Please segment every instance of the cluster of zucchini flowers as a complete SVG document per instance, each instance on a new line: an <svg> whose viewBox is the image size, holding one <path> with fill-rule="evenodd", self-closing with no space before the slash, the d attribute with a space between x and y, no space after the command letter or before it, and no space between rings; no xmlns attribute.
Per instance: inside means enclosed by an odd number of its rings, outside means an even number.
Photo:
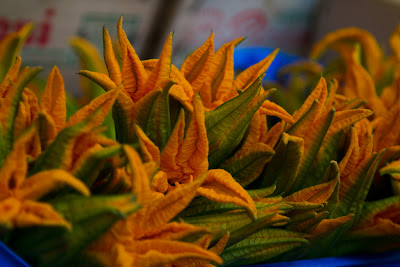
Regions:
<svg viewBox="0 0 400 267"><path fill-rule="evenodd" d="M81 38L73 38L70 43L79 56L83 70L79 71L84 97L77 102L65 94L63 77L55 66L50 73L43 89L33 81L40 69L26 67L21 70L21 60L18 53L32 26L28 24L15 33L8 35L0 44L0 239L33 266L211 266L216 265L233 266L272 261L282 261L362 251L381 250L399 247L400 166L399 105L400 35L398 30L391 38L394 54L389 58L384 58L373 37L359 29L345 29L329 35L314 47L313 55L321 54L327 47L340 51L341 59L321 77L311 80L313 90L292 115L280 106L266 99L276 90L263 88L261 79L279 50L235 76L232 51L244 38L240 38L224 45L215 52L213 35L186 59L179 70L172 63L172 33L168 36L159 59L141 61L126 36L120 19L117 28L118 42L113 42L104 27L104 64L91 44ZM380 94L377 83L384 88Z"/></svg>

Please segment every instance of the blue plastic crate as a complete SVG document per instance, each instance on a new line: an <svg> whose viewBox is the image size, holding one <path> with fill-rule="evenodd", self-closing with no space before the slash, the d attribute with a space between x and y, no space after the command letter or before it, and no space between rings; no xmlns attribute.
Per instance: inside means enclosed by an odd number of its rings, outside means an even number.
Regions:
<svg viewBox="0 0 400 267"><path fill-rule="evenodd" d="M274 49L263 47L239 47L235 48L234 55L234 63L235 69L243 70L257 63L274 51ZM273 80L273 81L277 80L277 74L280 68L286 65L294 62L302 58L297 56L292 55L279 51L279 52L271 64L266 73L264 80Z"/></svg>
<svg viewBox="0 0 400 267"><path fill-rule="evenodd" d="M0 266L3 267L29 267L29 265L19 257L1 242L0 243Z"/></svg>
<svg viewBox="0 0 400 267"><path fill-rule="evenodd" d="M343 257L332 257L308 260L303 260L265 264L251 265L251 267L323 267L356 266L376 266L389 267L400 266L400 252L391 252L375 254L349 256ZM235 49L234 58L235 69L244 69L262 60L274 50L269 48L261 47L244 47ZM280 68L286 65L294 62L300 58L296 56L290 55L283 52L279 52L274 61L273 61L266 74L265 80L277 80L277 73ZM29 265L9 249L2 243L0 241L0 267L29 267Z"/></svg>
<svg viewBox="0 0 400 267"><path fill-rule="evenodd" d="M400 266L400 252L396 251L396 252L379 253L377 254L359 255L342 257L333 257L316 259L292 261L286 262L265 264L251 265L251 267L318 267L361 266L374 266L389 267ZM2 243L0 241L0 267L28 267L30 266L26 263L9 249Z"/></svg>

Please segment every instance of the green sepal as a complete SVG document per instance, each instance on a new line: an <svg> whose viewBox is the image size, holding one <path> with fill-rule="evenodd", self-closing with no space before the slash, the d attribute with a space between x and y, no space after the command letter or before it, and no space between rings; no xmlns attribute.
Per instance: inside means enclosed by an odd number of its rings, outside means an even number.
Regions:
<svg viewBox="0 0 400 267"><path fill-rule="evenodd" d="M370 235L356 232L350 233L339 242L335 249L335 252L341 254L345 253L366 252L372 252L383 251L387 249L397 248L400 241L400 234L390 231L388 231L379 235L372 231L368 231ZM360 215L359 221L358 225L369 225L372 229L380 223L386 221L388 225L398 223L396 222L398 215L398 209L400 201L400 196L393 196L383 199L370 202L366 202Z"/></svg>
<svg viewBox="0 0 400 267"><path fill-rule="evenodd" d="M253 222L253 220L246 211L231 213L220 213L201 216L196 216L185 218L184 222L199 226L207 227L211 229L217 229L221 228L230 232L238 229ZM267 204L263 204L257 207L257 220L261 220L265 216L270 215L274 213L281 208L285 209L287 208L284 203L280 202L280 203Z"/></svg>
<svg viewBox="0 0 400 267"><path fill-rule="evenodd" d="M312 166L313 172L310 174L308 179L314 184L322 183L324 179L324 175L331 164L331 160L336 158L336 155L338 151L338 147L340 143L342 135L342 132L339 132L327 141L325 140L319 151L317 156Z"/></svg>
<svg viewBox="0 0 400 267"><path fill-rule="evenodd" d="M171 134L171 126L169 104L169 89L176 83L173 79L168 79L163 85L161 89L147 95L137 103L138 108L137 109L136 122L138 126L142 129L151 141L160 148L160 152L165 147Z"/></svg>
<svg viewBox="0 0 400 267"><path fill-rule="evenodd" d="M95 46L86 40L79 38L72 38L69 43L73 49L79 60L80 65L80 69L87 70L95 72L104 73L106 70L106 68L102 58L98 52ZM81 79L81 86L86 87L84 91L90 99L94 99L104 93L104 90L94 82L90 80Z"/></svg>
<svg viewBox="0 0 400 267"><path fill-rule="evenodd" d="M224 264L221 266L235 266L252 264L264 262L303 244L307 244L308 242L304 237L303 233L296 232L282 229L268 228L260 231L224 250L221 254Z"/></svg>
<svg viewBox="0 0 400 267"><path fill-rule="evenodd" d="M124 144L132 142L131 130L129 124L127 123L129 114L127 114L127 113L123 106L119 102L117 98L113 106L112 112L112 116L114 120L115 131L116 139L119 143Z"/></svg>
<svg viewBox="0 0 400 267"><path fill-rule="evenodd" d="M250 87L236 97L222 104L214 110L206 112L205 117L205 122L209 144L209 168L215 168L221 164L227 156L231 154L241 141L252 118L255 113L262 104L273 91L272 89L267 91L261 95L259 95L261 86L261 78L258 78Z"/></svg>
<svg viewBox="0 0 400 267"><path fill-rule="evenodd" d="M400 202L400 196L393 196L387 198L375 201L367 202L366 202L360 215L360 221L366 220L371 218L385 211L386 210L395 212L396 207L399 206ZM397 213L393 213L394 216Z"/></svg>
<svg viewBox="0 0 400 267"><path fill-rule="evenodd" d="M311 167L319 151L325 136L329 128L333 121L335 114L335 110L333 109L328 112L328 114L324 118L322 122L314 126L310 131L315 131L316 135L309 141L310 135L304 140L305 144L305 148L307 142L312 142L309 149L304 151L303 159L301 164L299 168L297 176L291 191L290 193L295 192L299 190L313 185L314 184L307 179L313 170Z"/></svg>
<svg viewBox="0 0 400 267"><path fill-rule="evenodd" d="M52 143L48 147L44 152L39 155L30 171L29 172L29 176L39 172L44 170L57 169L65 169L65 164L68 159L70 147L73 143L76 137L83 133L87 124L91 117L88 118L79 123L65 128L60 132Z"/></svg>
<svg viewBox="0 0 400 267"><path fill-rule="evenodd" d="M86 159L79 168L76 169L73 174L74 176L82 181L90 188L99 176L102 171L104 171L103 167L104 167L107 160L111 158L122 154L122 147L118 145L117 146L107 147L99 151L94 153L87 158Z"/></svg>
<svg viewBox="0 0 400 267"><path fill-rule="evenodd" d="M51 202L54 208L73 224L70 231L56 227L34 227L25 229L20 231L10 244L11 248L30 263L36 266L71 266L70 263L74 259L76 255L80 255L85 247L105 233L118 220L123 219L129 214L139 209L140 205L136 203L133 195L85 197L73 195L69 195L55 200ZM122 204L127 206L122 211L118 206Z"/></svg>
<svg viewBox="0 0 400 267"><path fill-rule="evenodd" d="M346 105L346 109L357 109L361 107L366 104L367 104L367 101L363 99L355 98L354 99L348 100L345 101Z"/></svg>
<svg viewBox="0 0 400 267"><path fill-rule="evenodd" d="M124 217L140 208L140 204L136 202L136 197L131 194L112 195L102 196L103 195L87 197L72 194L56 198L48 202L66 219L71 222L81 221L104 212L105 210L117 213Z"/></svg>
<svg viewBox="0 0 400 267"><path fill-rule="evenodd" d="M250 235L266 227L273 225L281 225L286 224L290 219L279 214L289 211L292 207L281 201L277 203L268 204L262 203L255 203L257 208L257 219L253 220L246 211L237 211L232 213L228 212L224 213L215 213L208 215L184 218L184 221L197 226L206 227L212 230L217 230L218 232L215 236L210 245L213 246L226 232L230 232L230 237L227 244L229 246L244 239Z"/></svg>
<svg viewBox="0 0 400 267"><path fill-rule="evenodd" d="M264 167L265 165L275 153L269 146L261 143L259 143L253 147L244 155L232 161L227 164L222 163L220 168L224 169L229 172L236 181L243 186L246 186L258 178L257 173L259 169Z"/></svg>
<svg viewBox="0 0 400 267"><path fill-rule="evenodd" d="M175 218L183 218L196 216L200 216L212 214L216 214L236 210L246 210L242 207L231 203L221 203L210 200L204 197L199 196L193 199L187 207L180 213ZM269 195L273 188L264 188L266 189L254 190L249 190L247 191L252 198L264 198L265 196ZM256 208L263 207L267 204L266 203L258 202L254 200Z"/></svg>
<svg viewBox="0 0 400 267"><path fill-rule="evenodd" d="M196 216L200 216L212 214L216 214L234 210L244 210L244 208L231 203L221 203L209 200L209 199L200 196L193 199L187 207L180 213L175 217L178 218L184 218Z"/></svg>
<svg viewBox="0 0 400 267"><path fill-rule="evenodd" d="M308 233L312 232L321 221L328 218L329 214L329 212L327 211L320 211L322 212L317 212L316 217L298 224L297 227L293 228L295 230L300 232L304 232Z"/></svg>
<svg viewBox="0 0 400 267"><path fill-rule="evenodd" d="M331 214L332 214L339 204L339 198L340 180L340 176L338 163L335 161L331 161L329 166L326 171L321 181L323 183L336 179L337 181L336 186L332 194L328 200L326 205L323 209L327 211Z"/></svg>
<svg viewBox="0 0 400 267"><path fill-rule="evenodd" d="M250 224L244 226L231 232L230 231L230 236L225 248L228 248L237 243L245 239L251 235L263 229L269 228L270 227L276 224L282 225L287 223L291 220L287 217L283 216L274 217L279 213L272 213L274 214L269 214L258 219Z"/></svg>
<svg viewBox="0 0 400 267"><path fill-rule="evenodd" d="M323 212L307 212L303 214L300 215L290 216L290 224L288 224L285 228L287 229L296 231L301 232L308 232L306 233L312 232L312 231L318 224L320 222L324 219L328 218L330 212L326 211L321 211Z"/></svg>
<svg viewBox="0 0 400 267"><path fill-rule="evenodd" d="M320 104L318 100L314 100L312 104L308 110L292 125L284 131L290 135L294 135L298 134L302 127L303 128L310 128L316 117L321 104Z"/></svg>
<svg viewBox="0 0 400 267"><path fill-rule="evenodd" d="M354 223L354 216L351 219L338 227L332 231L316 237L311 235L310 240L311 246L307 248L304 252L307 256L307 258L313 258L325 256L329 254L332 249L336 246L337 242L343 238L348 232L351 228Z"/></svg>
<svg viewBox="0 0 400 267"><path fill-rule="evenodd" d="M308 211L316 211L321 210L324 206L324 204L322 203L301 202L291 202L285 201L285 203L293 207L293 211L299 211L303 212Z"/></svg>
<svg viewBox="0 0 400 267"><path fill-rule="evenodd" d="M272 184L276 184L276 189L274 193L275 195L280 194L285 194L291 192L291 188L296 178L299 166L300 166L304 148L303 139L293 137L283 132L279 142L275 148L275 154L271 161L268 163L260 177L261 186L268 186Z"/></svg>
<svg viewBox="0 0 400 267"><path fill-rule="evenodd" d="M298 213L293 215L289 215L290 219L290 223L284 228L286 228L290 230L295 230L298 225L306 221L308 221L312 219L317 219L317 212L313 211L308 211L306 212Z"/></svg>
<svg viewBox="0 0 400 267"><path fill-rule="evenodd" d="M15 59L16 55L16 49L21 39L18 35L17 33L13 33L13 35L7 43L1 44L5 46L2 50L7 52L0 55L0 63L1 61L0 68L0 80L1 82L4 78Z"/></svg>
<svg viewBox="0 0 400 267"><path fill-rule="evenodd" d="M252 189L246 190L248 194L249 194L252 199L263 198L268 196L272 194L276 190L276 186L275 184L268 187L261 188L257 189Z"/></svg>
<svg viewBox="0 0 400 267"><path fill-rule="evenodd" d="M130 116L132 116L132 112L131 108L134 108L134 103L132 99L128 96L126 92L121 92L120 96L125 95L125 100L130 102L127 104L132 106L128 107L123 105L128 103L120 102L119 97L115 100L112 111L112 117L114 121L115 134L115 138L119 143L124 144L130 143L133 141L132 130L133 125L128 124ZM83 70L77 73L91 80L100 86L106 91L110 90L115 89L115 83L112 86L97 76L98 73L90 71ZM116 87L123 87L123 82Z"/></svg>
<svg viewBox="0 0 400 267"><path fill-rule="evenodd" d="M14 62L20 51L25 41L28 37L33 28L33 23L27 23L17 32L13 32L6 36L2 41L0 49L1 53L0 54L0 81L2 81L11 66Z"/></svg>
<svg viewBox="0 0 400 267"><path fill-rule="evenodd" d="M25 67L19 76L16 82L9 91L4 100L12 104L10 106L7 110L3 110L0 112L7 113L8 120L1 127L2 140L1 143L3 144L0 148L0 167L3 163L8 154L12 149L14 137L14 129L15 121L17 116L22 93L26 85L41 71L42 67L37 67L33 68Z"/></svg>
<svg viewBox="0 0 400 267"><path fill-rule="evenodd" d="M47 117L43 111L39 111L35 122L38 128L38 131L40 140L41 150L44 151L46 150L49 144L50 140L48 133L51 128L49 121Z"/></svg>
<svg viewBox="0 0 400 267"><path fill-rule="evenodd" d="M88 70L95 72L104 73L106 68L105 67L103 61L96 48L91 43L86 40L79 38L75 38L70 41L70 45L74 50L79 59L80 69ZM98 85L94 81L80 77L81 81L80 80L81 87L90 99L91 100L96 98L104 93L104 90ZM112 116L112 112L110 112L105 118L102 124L106 127L105 135L110 138L115 139L115 130L114 121ZM73 103L71 98L67 96L67 115L75 113L68 112L69 109L75 109L76 103Z"/></svg>
<svg viewBox="0 0 400 267"><path fill-rule="evenodd" d="M333 213L332 218L344 216L351 213L355 214L354 223L357 223L363 206L367 195L371 185L375 172L383 155L386 150L382 150L379 154L375 153L371 156L364 166L362 170L358 170L359 175L357 176L356 180L346 194L344 195L336 209Z"/></svg>

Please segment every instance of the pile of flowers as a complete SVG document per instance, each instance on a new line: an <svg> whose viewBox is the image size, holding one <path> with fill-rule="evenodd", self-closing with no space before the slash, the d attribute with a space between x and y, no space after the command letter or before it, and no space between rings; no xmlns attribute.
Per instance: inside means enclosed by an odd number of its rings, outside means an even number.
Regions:
<svg viewBox="0 0 400 267"><path fill-rule="evenodd" d="M232 266L393 249L400 246L400 26L389 39L394 54L386 57L369 32L354 28L342 29L328 35L313 47L311 58L317 58L330 48L339 52L339 58L324 68L314 62L300 62L286 68L281 73L290 76L287 91L310 89L310 93L292 114L268 99L276 89L263 88L262 79L279 50L235 76L233 60L233 50L244 38L239 38L222 46L215 52L213 34L177 68L171 63L173 34L168 36L159 59L140 60L122 28L122 17L117 26L118 42L114 42L104 27L104 64L93 45L82 39L73 37L70 43L80 57L83 97L76 101L66 94L62 77L56 66L49 74L43 89L34 80L41 68L22 67L19 52L32 27L30 23L0 42L0 239L33 266Z"/></svg>

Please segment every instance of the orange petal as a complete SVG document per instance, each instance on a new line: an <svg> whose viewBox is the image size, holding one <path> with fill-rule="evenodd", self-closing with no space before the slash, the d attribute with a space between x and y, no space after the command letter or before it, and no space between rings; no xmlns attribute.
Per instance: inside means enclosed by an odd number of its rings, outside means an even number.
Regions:
<svg viewBox="0 0 400 267"><path fill-rule="evenodd" d="M300 119L293 125L288 129L285 131L292 135L299 137L303 137L304 138L309 132L313 125L318 125L318 122L323 121L323 119L328 113L324 114L325 116L319 117L319 113L322 108L321 109L321 104L318 100L314 100L313 104L310 107Z"/></svg>
<svg viewBox="0 0 400 267"><path fill-rule="evenodd" d="M179 166L177 165L176 158L181 148L183 141L185 126L185 116L182 110L179 115L178 119L172 132L167 144L161 154L160 163L161 169L168 174L168 178L183 178L183 173Z"/></svg>
<svg viewBox="0 0 400 267"><path fill-rule="evenodd" d="M313 47L311 52L310 57L315 59L319 57L325 50L329 45L345 40L353 40L357 41L361 43L366 55L365 60L368 68L374 77L378 74L379 70L379 64L375 64L382 61L382 51L379 46L374 37L367 31L355 27L351 27L347 28L340 29L328 34Z"/></svg>
<svg viewBox="0 0 400 267"><path fill-rule="evenodd" d="M300 109L293 114L293 119L296 121L304 115L310 108L313 104L315 100L318 100L321 105L324 105L327 97L328 92L327 91L327 85L325 80L322 76L317 85L310 95L307 98L304 102ZM320 109L319 113L322 109Z"/></svg>
<svg viewBox="0 0 400 267"><path fill-rule="evenodd" d="M397 78L393 85L385 87L382 92L380 96L380 99L381 97L383 103L388 110L390 110L395 104L399 102L400 96L400 78Z"/></svg>
<svg viewBox="0 0 400 267"><path fill-rule="evenodd" d="M235 89L244 90L248 87L260 76L265 73L275 58L279 51L279 49L275 49L274 51L265 58L259 62L251 66L245 70L240 73L235 79L233 83L233 88Z"/></svg>
<svg viewBox="0 0 400 267"><path fill-rule="evenodd" d="M278 122L269 130L267 134L265 143L271 147L275 147L276 144L284 129L285 124L282 122Z"/></svg>
<svg viewBox="0 0 400 267"><path fill-rule="evenodd" d="M339 85L337 79L334 79L329 83L328 88L328 94L326 102L324 108L323 112L327 112L332 109L334 103L336 99L337 94L336 94Z"/></svg>
<svg viewBox="0 0 400 267"><path fill-rule="evenodd" d="M340 178L340 182L339 199L342 200L346 194L352 187L356 182L359 177L361 176L361 172L365 171L366 167L370 164L371 157L367 157L365 158L361 158L360 157L359 162L354 162L357 164L355 168L351 169L349 167L347 172L348 174L349 175L345 176L341 174Z"/></svg>
<svg viewBox="0 0 400 267"><path fill-rule="evenodd" d="M117 85L121 84L122 80L122 77L120 67L117 60L116 59L112 45L112 42L107 29L103 26L103 37L104 53L104 57L105 61L111 80Z"/></svg>
<svg viewBox="0 0 400 267"><path fill-rule="evenodd" d="M135 125L135 129L137 137L138 137L141 150L143 154L143 157L145 162L152 161L159 162L160 160L160 151L158 147L150 140L139 126Z"/></svg>
<svg viewBox="0 0 400 267"><path fill-rule="evenodd" d="M15 219L15 226L18 227L46 226L62 226L71 229L71 224L59 215L52 207L52 206L46 203L41 203L33 201L26 200L21 203L21 207L19 212Z"/></svg>
<svg viewBox="0 0 400 267"><path fill-rule="evenodd" d="M136 237L140 238L144 236L148 233L153 233L154 230L165 224L173 218L186 207L195 196L198 188L203 182L205 177L202 177L193 182L182 185L169 192L163 197L157 199L153 199L150 203L137 212L133 214L129 217L129 229L132 229Z"/></svg>
<svg viewBox="0 0 400 267"><path fill-rule="evenodd" d="M15 198L11 197L7 198L0 201L0 225L3 227L9 228L13 226L13 222L19 211L21 206L21 202Z"/></svg>
<svg viewBox="0 0 400 267"><path fill-rule="evenodd" d="M202 186L198 188L198 194L203 196L214 201L222 203L231 203L245 208L254 219L257 215L257 210L254 203L252 199L245 189L238 183L237 183L229 173L224 170L220 169L212 169L214 170L209 170L205 181Z"/></svg>
<svg viewBox="0 0 400 267"><path fill-rule="evenodd" d="M39 106L37 97L32 91L27 88L26 87L22 93L19 105L17 116L15 120L14 129L14 138L18 137L22 132L32 125L33 121L37 118L39 110Z"/></svg>
<svg viewBox="0 0 400 267"><path fill-rule="evenodd" d="M195 226L191 224L185 223L171 222L167 224L159 227L160 228L154 229L154 233L147 233L145 239L179 240L184 238L185 237L195 234L204 233L209 233L209 228Z"/></svg>
<svg viewBox="0 0 400 267"><path fill-rule="evenodd" d="M285 202L299 202L320 203L325 203L329 198L332 194L338 182L339 181L335 179L325 183L306 188L296 192L284 198Z"/></svg>
<svg viewBox="0 0 400 267"><path fill-rule="evenodd" d="M222 265L222 260L220 257L213 253L203 249L193 244L176 241L156 240L147 240L139 242L134 246L127 248L132 254L133 252L135 258L133 266L144 266L142 267L161 265L171 263L178 260L190 258L191 259L199 259L211 261L216 262Z"/></svg>
<svg viewBox="0 0 400 267"><path fill-rule="evenodd" d="M63 170L53 169L54 170L43 171L29 177L20 187L17 193L18 197L22 199L30 199L34 200L39 199L48 193L61 187L67 185L73 188L78 191L84 195L89 196L90 192L84 183L79 180L67 172Z"/></svg>
<svg viewBox="0 0 400 267"><path fill-rule="evenodd" d="M184 267L188 266L197 267L215 267L215 265L209 264L205 260L187 259L183 259L185 260L180 260L173 263L173 267ZM208 250L208 251L213 252L218 255L220 255L225 247L230 235L228 231L222 238L220 238L217 244ZM207 249L212 238L212 235L205 235L203 239L203 240L198 240L196 244L205 249ZM199 245L199 241L202 243L200 244Z"/></svg>
<svg viewBox="0 0 400 267"><path fill-rule="evenodd" d="M79 74L90 79L94 82L98 84L100 86L106 91L109 91L115 89L117 86L115 82L110 79L107 75L100 73L87 70L82 70L77 73Z"/></svg>
<svg viewBox="0 0 400 267"><path fill-rule="evenodd" d="M138 154L134 149L127 145L123 145L123 149L128 159L130 170L133 188L132 187L133 193L137 194L138 202L142 204L152 200L148 197L150 197L150 180L148 176L141 160Z"/></svg>
<svg viewBox="0 0 400 267"><path fill-rule="evenodd" d="M35 128L31 127L18 138L13 145L13 150L9 154L0 170L0 197L3 194L19 188L25 180L27 169L26 154L27 146L32 138L33 138L35 133Z"/></svg>
<svg viewBox="0 0 400 267"><path fill-rule="evenodd" d="M196 95L193 99L193 104L194 108L190 122L183 141L176 158L176 164L181 167L184 174L188 176L189 175L193 175L193 179L204 173L208 170L208 145L207 132L205 126L205 118L203 106L200 99L199 95Z"/></svg>
<svg viewBox="0 0 400 267"><path fill-rule="evenodd" d="M166 193L169 187L168 181L168 177L166 173L162 171L158 171L154 176L151 182L151 188L157 192L164 193L162 194Z"/></svg>
<svg viewBox="0 0 400 267"><path fill-rule="evenodd" d="M130 43L122 27L122 16L118 23L117 29L122 56L122 68L121 66L122 74L122 78L124 82L124 88L131 96L134 102L137 102L140 98L144 96L145 92L141 92L148 77L143 65L138 56L136 52Z"/></svg>
<svg viewBox="0 0 400 267"><path fill-rule="evenodd" d="M57 67L53 67L48 77L45 89L42 96L40 100L40 108L46 112L52 117L56 127L58 133L63 127L64 129L66 118L66 107L65 103L66 101L64 85L63 79Z"/></svg>
<svg viewBox="0 0 400 267"><path fill-rule="evenodd" d="M350 135L350 139L348 147L344 156L340 162L339 165L339 171L342 177L347 177L357 166L359 162L360 153L360 149L358 140L358 136L356 131L353 127Z"/></svg>
<svg viewBox="0 0 400 267"><path fill-rule="evenodd" d="M384 115L387 111L381 99L377 95L374 82L371 76L357 60L356 50L354 51L350 61L346 62L346 66L345 85L343 89L344 95L350 98L358 97L364 99L368 102L366 106L371 109L375 112L376 116L380 116ZM353 93L350 92L353 91Z"/></svg>
<svg viewBox="0 0 400 267"><path fill-rule="evenodd" d="M13 83L15 83L17 79L19 70L21 65L21 59L18 55L15 60L15 63L12 65L3 79L0 84L0 98L2 98L6 95L9 88L12 84Z"/></svg>
<svg viewBox="0 0 400 267"><path fill-rule="evenodd" d="M24 90L25 85L36 75L40 72L41 68L37 67L33 68L25 67L18 76L17 80L10 86L8 91L4 98L0 98L1 111L0 114L0 124L2 127L2 132L3 138L11 140L6 140L6 142L11 142L13 135L14 125L16 113L18 113L18 104L21 96Z"/></svg>
<svg viewBox="0 0 400 267"><path fill-rule="evenodd" d="M380 169L380 173L381 175L385 174L400 173L400 160L396 160L388 164L383 168Z"/></svg>
<svg viewBox="0 0 400 267"><path fill-rule="evenodd" d="M165 79L170 78L172 54L172 38L173 34L171 32L168 36L163 48L160 58L157 62L156 65L150 74L144 86L142 95L144 95L160 86L160 83Z"/></svg>
<svg viewBox="0 0 400 267"><path fill-rule="evenodd" d="M400 233L400 228L399 224L390 219L384 218L376 218L374 224L370 225L366 225L362 227L352 230L351 235L355 235L365 237L372 237L393 236L398 236Z"/></svg>
<svg viewBox="0 0 400 267"><path fill-rule="evenodd" d="M97 126L101 125L105 118L108 114L112 107L120 92L119 88L116 88L94 99L90 103L79 110L74 114L70 117L66 125L66 126L70 126L78 123L86 119L93 114L98 110L101 110L95 116L89 123L90 126Z"/></svg>
<svg viewBox="0 0 400 267"><path fill-rule="evenodd" d="M241 42L245 38L237 38L231 42L224 45L215 53L214 60L210 74L209 73L210 77L213 77L211 81L211 98L213 102L217 100L221 99L225 101L230 99L237 95L236 88L233 88L234 74L233 61L233 57L234 47Z"/></svg>
<svg viewBox="0 0 400 267"><path fill-rule="evenodd" d="M332 219L323 219L317 226L312 233L313 236L320 235L332 232L340 226L352 219L354 217L353 213L348 215Z"/></svg>
<svg viewBox="0 0 400 267"><path fill-rule="evenodd" d="M209 249L209 251L213 252L218 255L220 255L224 249L226 245L228 240L229 240L230 233L228 231L218 242L216 245Z"/></svg>
<svg viewBox="0 0 400 267"><path fill-rule="evenodd" d="M325 136L325 140L329 140L330 136L331 137L345 128L355 123L356 122L361 120L373 114L374 113L370 110L366 109L358 109L354 110L345 110L336 112L335 115L334 119Z"/></svg>
<svg viewBox="0 0 400 267"><path fill-rule="evenodd" d="M193 110L192 100L195 93L194 89L192 87L184 77L180 71L173 65L171 65L171 72L170 76L177 84L172 86L169 92L170 95L172 96L182 104L188 111L192 112Z"/></svg>
<svg viewBox="0 0 400 267"><path fill-rule="evenodd" d="M213 60L214 54L214 33L212 32L206 42L196 50L189 56L186 59L182 64L180 70L186 79L191 85L195 93L198 93L209 74L210 68Z"/></svg>
<svg viewBox="0 0 400 267"><path fill-rule="evenodd" d="M284 121L289 123L293 125L294 121L291 115L283 108L277 104L272 102L268 100L265 100L261 106L259 110L262 115L275 116L283 120Z"/></svg>
<svg viewBox="0 0 400 267"><path fill-rule="evenodd" d="M169 91L169 94L181 103L187 110L191 112L194 109L191 102L194 94L194 91L192 87L179 70L178 68L171 64L170 78L177 83L171 87ZM142 61L143 64L146 69L154 69L158 61L157 59L148 60Z"/></svg>

